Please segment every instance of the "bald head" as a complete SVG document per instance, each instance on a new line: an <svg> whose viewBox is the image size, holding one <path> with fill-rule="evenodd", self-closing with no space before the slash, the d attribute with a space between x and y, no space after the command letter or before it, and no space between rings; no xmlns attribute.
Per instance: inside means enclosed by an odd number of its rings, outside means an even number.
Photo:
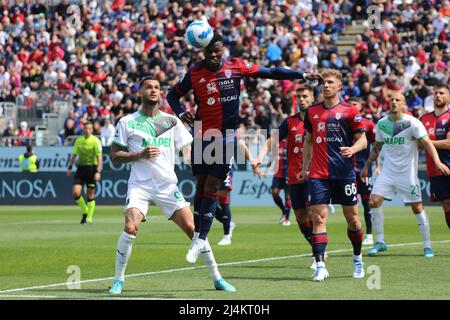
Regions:
<svg viewBox="0 0 450 320"><path fill-rule="evenodd" d="M400 117L402 116L405 105L406 107L406 103L405 96L399 91L393 91L390 95L390 103L391 113L393 116Z"/></svg>

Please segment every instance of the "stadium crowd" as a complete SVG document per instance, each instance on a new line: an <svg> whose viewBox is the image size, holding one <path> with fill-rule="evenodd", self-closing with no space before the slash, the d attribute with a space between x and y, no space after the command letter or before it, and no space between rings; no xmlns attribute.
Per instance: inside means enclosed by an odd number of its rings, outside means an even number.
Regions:
<svg viewBox="0 0 450 320"><path fill-rule="evenodd" d="M62 139L68 136L80 134L84 123L89 120L94 122L94 134L102 136L104 145L110 145L114 134L114 126L121 117L135 111L140 103L138 95L138 79L151 74L162 83L163 96L185 73L189 67L203 58L203 51L187 47L184 41L184 31L192 20L206 19L212 27L223 34L227 57L239 57L259 65L280 66L311 72L326 68L340 69L344 77L343 98L357 97L362 102L365 116L376 122L389 110L388 90L401 89L407 98L408 111L418 117L433 108L431 86L439 82L449 84L450 61L450 0L380 0L376 1L352 0L302 1L296 0L172 1L168 2L147 0L81 1L79 21L69 8L69 0L58 1L56 6L48 6L44 0L12 1L0 0L0 101L15 101L26 98L33 90L54 90L72 93L73 108L61 133ZM276 128L286 116L295 113L297 104L295 90L298 82L246 79L242 86L240 120L242 131ZM339 55L336 41L341 33L357 21L370 21L365 10L371 5L377 5L382 15L378 29L366 24L363 34L356 35L356 45L345 55ZM20 132L13 123L7 125L1 136L18 136ZM187 110L194 108L194 100L191 94L182 101ZM161 104L163 111L172 112L164 99Z"/></svg>

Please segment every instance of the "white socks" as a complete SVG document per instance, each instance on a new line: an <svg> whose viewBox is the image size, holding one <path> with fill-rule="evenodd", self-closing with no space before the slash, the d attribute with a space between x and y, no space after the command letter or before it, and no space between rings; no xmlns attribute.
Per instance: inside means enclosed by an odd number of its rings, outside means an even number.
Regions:
<svg viewBox="0 0 450 320"><path fill-rule="evenodd" d="M424 248L431 248L430 233L430 227L428 217L424 209L420 214L415 214L418 223L420 232L424 243Z"/></svg>
<svg viewBox="0 0 450 320"><path fill-rule="evenodd" d="M376 236L376 241L379 242L384 243L384 225L383 227L384 221L384 217L383 212L381 207L377 208L371 208L371 218L373 230Z"/></svg>
<svg viewBox="0 0 450 320"><path fill-rule="evenodd" d="M135 236L129 234L125 232L123 232L118 240L116 256L116 263L115 280L124 280L125 272L126 267L128 259L131 254L132 250L132 246L135 239Z"/></svg>
<svg viewBox="0 0 450 320"><path fill-rule="evenodd" d="M358 255L353 255L353 259L355 262L358 261L362 261L362 254Z"/></svg>
<svg viewBox="0 0 450 320"><path fill-rule="evenodd" d="M201 259L202 259L207 267L211 277L214 281L222 278L218 270L217 264L214 257L211 246L210 245L207 239L205 241L206 245L205 246L206 251L202 251L200 254Z"/></svg>

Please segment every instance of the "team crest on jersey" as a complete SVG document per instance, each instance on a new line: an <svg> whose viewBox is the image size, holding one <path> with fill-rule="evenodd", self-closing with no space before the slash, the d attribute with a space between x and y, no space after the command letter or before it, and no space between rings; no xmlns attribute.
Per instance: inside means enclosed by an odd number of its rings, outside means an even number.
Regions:
<svg viewBox="0 0 450 320"><path fill-rule="evenodd" d="M301 142L302 138L302 135L301 134L297 134L296 136L295 134L295 142Z"/></svg>
<svg viewBox="0 0 450 320"><path fill-rule="evenodd" d="M217 89L216 83L215 82L211 82L206 85L208 95L209 94L210 94L218 92Z"/></svg>
<svg viewBox="0 0 450 320"><path fill-rule="evenodd" d="M342 116L342 114L338 112L338 114L337 112L335 116L336 120L340 120Z"/></svg>
<svg viewBox="0 0 450 320"><path fill-rule="evenodd" d="M321 122L317 124L319 125L318 126L317 128L318 132L324 132L325 130L325 122Z"/></svg>
<svg viewBox="0 0 450 320"><path fill-rule="evenodd" d="M443 119L442 121L442 125L445 126L448 120L447 119Z"/></svg>
<svg viewBox="0 0 450 320"><path fill-rule="evenodd" d="M252 64L251 63L247 63L246 66L247 69L251 69L252 68Z"/></svg>
<svg viewBox="0 0 450 320"><path fill-rule="evenodd" d="M231 78L232 74L232 70L230 69L226 69L224 73L225 75L225 77L230 78Z"/></svg>
<svg viewBox="0 0 450 320"><path fill-rule="evenodd" d="M354 119L355 122L360 122L362 120L362 116L359 114L355 116Z"/></svg>

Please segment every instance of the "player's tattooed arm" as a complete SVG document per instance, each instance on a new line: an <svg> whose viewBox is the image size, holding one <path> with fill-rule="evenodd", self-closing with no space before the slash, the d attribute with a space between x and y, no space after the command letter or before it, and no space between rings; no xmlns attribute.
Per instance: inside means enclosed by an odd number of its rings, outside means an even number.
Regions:
<svg viewBox="0 0 450 320"><path fill-rule="evenodd" d="M360 174L360 177L363 182L368 175L368 171L370 167L371 167L373 162L378 162L379 155L383 146L384 142L379 142L375 141L372 147L369 157L362 170Z"/></svg>
<svg viewBox="0 0 450 320"><path fill-rule="evenodd" d="M160 153L159 148L152 146L147 147L143 150L139 152L129 152L126 147L117 145L118 144L113 143L111 147L110 154L111 161L114 163L126 163L136 161L143 159L150 159L159 156Z"/></svg>

